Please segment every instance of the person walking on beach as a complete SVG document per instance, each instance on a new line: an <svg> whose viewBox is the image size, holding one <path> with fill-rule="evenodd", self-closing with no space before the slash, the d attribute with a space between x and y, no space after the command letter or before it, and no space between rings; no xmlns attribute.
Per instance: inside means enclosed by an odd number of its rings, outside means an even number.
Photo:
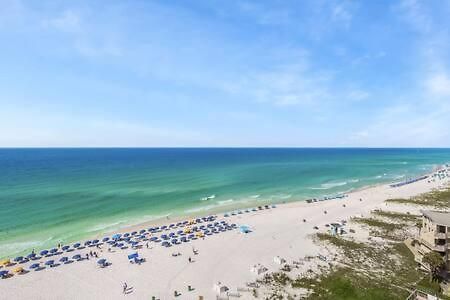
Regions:
<svg viewBox="0 0 450 300"><path fill-rule="evenodd" d="M124 282L123 287L123 294L127 294L126 293L128 287L126 282Z"/></svg>

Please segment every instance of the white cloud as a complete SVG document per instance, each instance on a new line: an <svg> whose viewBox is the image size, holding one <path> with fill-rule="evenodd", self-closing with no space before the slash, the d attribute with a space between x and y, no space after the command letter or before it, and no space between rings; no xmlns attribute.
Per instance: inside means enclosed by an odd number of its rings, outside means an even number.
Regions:
<svg viewBox="0 0 450 300"><path fill-rule="evenodd" d="M367 91L362 90L358 89L354 89L356 90L353 90L348 93L348 97L350 100L359 101L367 99L370 95Z"/></svg>
<svg viewBox="0 0 450 300"><path fill-rule="evenodd" d="M333 21L337 22L341 22L345 27L350 27L353 16L348 6L345 2L341 2L343 3L339 3L333 7L332 8L331 17Z"/></svg>
<svg viewBox="0 0 450 300"><path fill-rule="evenodd" d="M437 73L439 74L434 74L427 78L425 82L426 87L431 94L439 97L448 96L450 97L450 77L445 73Z"/></svg>
<svg viewBox="0 0 450 300"><path fill-rule="evenodd" d="M417 31L421 33L426 33L430 32L433 26L433 22L429 15L425 12L425 8L422 4L427 2L421 2L417 0L403 0L395 9L400 12L402 17Z"/></svg>
<svg viewBox="0 0 450 300"><path fill-rule="evenodd" d="M49 28L55 29L63 32L72 33L80 33L82 29L81 18L78 14L71 10L65 10L62 14L56 17L43 20L44 27Z"/></svg>

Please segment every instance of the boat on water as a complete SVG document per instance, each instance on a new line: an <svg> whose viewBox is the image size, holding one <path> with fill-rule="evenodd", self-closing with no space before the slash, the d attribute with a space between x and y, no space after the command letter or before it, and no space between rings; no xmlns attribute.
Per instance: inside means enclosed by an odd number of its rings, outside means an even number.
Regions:
<svg viewBox="0 0 450 300"><path fill-rule="evenodd" d="M215 198L217 196L213 194L214 195L207 196L200 199L203 201L207 201Z"/></svg>

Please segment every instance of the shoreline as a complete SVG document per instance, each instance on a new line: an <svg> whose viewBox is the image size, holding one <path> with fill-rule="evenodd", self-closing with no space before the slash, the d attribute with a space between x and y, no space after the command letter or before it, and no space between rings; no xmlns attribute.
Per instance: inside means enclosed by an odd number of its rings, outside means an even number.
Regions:
<svg viewBox="0 0 450 300"><path fill-rule="evenodd" d="M197 299L200 295L212 300L216 295L213 286L219 281L228 287L231 292L236 292L265 274L256 274L253 270L255 265L261 264L270 272L279 271L280 265L274 259L279 256L289 262L296 261L304 261L296 271L302 273L317 267L317 261L306 262L302 258L327 254L326 249L315 244L310 237L318 231L313 226L326 231L326 224L342 220L348 220L354 216L367 215L372 210L387 207L383 200L396 197L409 197L428 192L438 188L447 187L450 179L446 178L435 182L423 181L416 182L393 189L387 184L366 188L352 193L344 199L323 201L308 204L304 201L288 202L273 208L226 217L219 216L217 220L248 226L252 231L247 234L240 233L236 229L166 248L157 243L151 243L151 248L106 251L105 246L101 249L89 248L80 251L84 255L91 249L99 252L99 258L105 259L113 264L105 268L99 268L96 263L97 259L82 261L43 270L38 272L32 270L27 274L13 276L0 282L1 293L7 298L26 299L38 294L41 298L50 299L64 298L69 299L96 299L101 298L122 299L121 287L124 281L134 288L127 297L135 299L150 298L154 296L158 299L171 299L176 291L181 291L182 295L181 299ZM148 261L140 265L130 264L126 256L135 251ZM242 293L241 299L254 299L248 294ZM194 248L199 251L199 255L191 255ZM41 259L42 264L48 259L60 259L56 257ZM186 285L190 285L195 288L187 292ZM187 262L188 257L193 257L194 263ZM181 253L175 258L172 253Z"/></svg>
<svg viewBox="0 0 450 300"><path fill-rule="evenodd" d="M78 242L82 242L87 240L98 239L118 233L122 233L135 231L157 225L167 225L173 222L179 222L188 219L196 218L211 215L223 214L228 212L251 208L262 205L285 205L291 203L306 203L309 198L303 195L304 199L295 198L279 201L264 200L257 198L250 200L233 202L231 205L217 205L217 208L207 209L203 210L202 207L192 208L199 211L188 213L173 214L169 213L163 216L158 216L152 220L134 222L109 230L99 230L99 232L91 234L86 234L84 238L74 240L57 242L53 247L60 243L65 244L72 244ZM353 188L349 191L337 192L331 195L344 195L348 196L365 190L382 186L394 183L399 181L390 179L383 182L365 185L357 188ZM426 172L417 175L413 178L424 176L430 176L435 173L444 168L446 164L442 164L432 168ZM32 249L27 247L27 249L4 255L0 254L0 259L3 259L14 256L28 254ZM334 198L317 201L318 202L324 202L342 200ZM323 194L319 195L317 199L323 199L331 194ZM121 220L115 220L120 224ZM38 248L37 251L44 249Z"/></svg>

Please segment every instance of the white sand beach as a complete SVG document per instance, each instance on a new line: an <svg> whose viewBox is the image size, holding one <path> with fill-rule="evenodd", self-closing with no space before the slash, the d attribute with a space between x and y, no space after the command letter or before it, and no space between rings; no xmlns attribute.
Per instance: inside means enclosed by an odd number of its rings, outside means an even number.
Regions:
<svg viewBox="0 0 450 300"><path fill-rule="evenodd" d="M313 203L297 202L278 205L274 208L266 209L225 218L220 213L217 220L249 226L252 232L245 234L236 229L216 234L168 248L163 248L160 244L150 243L151 249L144 247L136 251L147 261L139 265L129 263L126 255L135 252L131 249L108 252L105 244L101 251L95 247L73 252L69 256L79 253L85 254L91 250L97 252L100 258L105 258L113 264L105 268L99 268L96 258L27 273L0 280L0 299L153 299L197 299L202 296L206 299L216 299L217 295L213 287L219 282L228 287L230 292L237 293L239 287L241 299L254 299L250 292L245 292L246 283L251 282L262 276L250 271L254 265L261 264L270 271L277 271L281 266L274 261L274 257L279 256L290 262L299 261L307 255L316 256L321 253L326 254L326 249L322 249L311 240L310 235L318 231L312 227L318 226L320 231L326 231L325 224L348 219L353 216L367 215L373 209L385 207L384 200L391 198L403 198L413 196L446 186L449 183L447 179L434 182L423 180L395 188L385 185L376 186L353 192L343 199L317 202ZM299 273L313 266L314 261L300 265ZM128 286L128 294L123 293L124 281ZM198 255L194 255L192 251L193 247L198 250ZM174 290L179 291L179 297L174 296ZM26 268L32 263L27 263L22 265ZM190 292L187 288L188 284L193 288ZM44 262L50 258L44 258L39 261ZM181 253L175 257L171 253ZM403 210L400 205L396 210ZM59 256L50 259L58 260ZM192 262L188 261L191 256Z"/></svg>

